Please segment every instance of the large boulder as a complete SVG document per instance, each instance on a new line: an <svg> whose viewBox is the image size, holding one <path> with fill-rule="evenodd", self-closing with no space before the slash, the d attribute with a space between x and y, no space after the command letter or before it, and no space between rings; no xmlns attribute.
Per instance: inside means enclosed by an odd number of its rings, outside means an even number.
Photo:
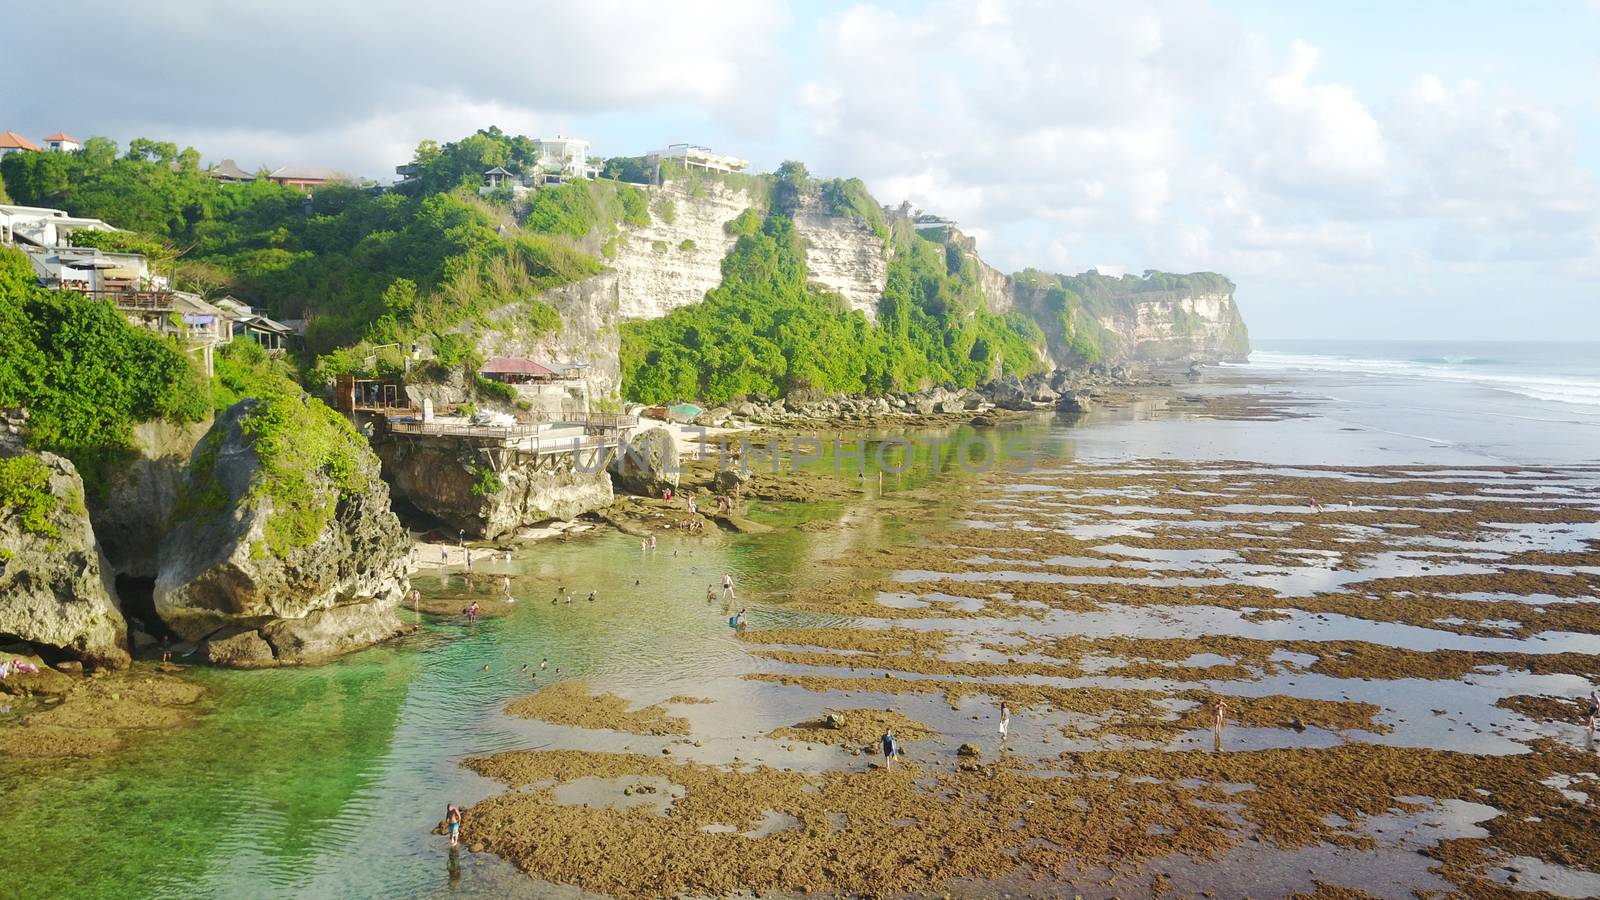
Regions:
<svg viewBox="0 0 1600 900"><path fill-rule="evenodd" d="M244 400L222 415L193 453L178 504L178 520L162 539L154 595L155 610L168 627L186 639L200 641L220 631L256 656L260 646L238 634L256 629L272 648L277 663L305 663L395 635L404 630L393 610L409 590L407 558L411 543L392 510L377 456L348 422L319 402L299 394ZM347 640L273 640L273 636L301 623L316 632L345 628ZM227 663L228 648L219 647L218 660Z"/></svg>
<svg viewBox="0 0 1600 900"><path fill-rule="evenodd" d="M580 465L572 451L534 456L502 453L492 461L473 447L448 436L395 435L378 441L375 448L382 461L383 474L396 495L422 511L471 536L493 540L548 520L573 520L580 515L609 506L614 499L611 476L597 463Z"/></svg>
<svg viewBox="0 0 1600 900"><path fill-rule="evenodd" d="M99 471L104 490L91 500L91 513L105 558L113 574L153 579L157 573L161 537L172 520L183 477L193 450L206 433L210 423L173 423L159 420L137 424L132 431L131 452L103 465Z"/></svg>
<svg viewBox="0 0 1600 900"><path fill-rule="evenodd" d="M1026 393L1020 381L1013 375L993 383L989 386L993 403L1000 408L1015 411L1033 410L1033 405Z"/></svg>
<svg viewBox="0 0 1600 900"><path fill-rule="evenodd" d="M641 496L660 497L667 488L676 488L679 482L679 447L674 433L662 427L653 427L631 437L625 449L615 455L610 464L610 470L617 490Z"/></svg>
<svg viewBox="0 0 1600 900"><path fill-rule="evenodd" d="M1093 407L1093 402L1087 393L1069 393L1061 396L1056 407L1059 412L1082 413L1089 412Z"/></svg>
<svg viewBox="0 0 1600 900"><path fill-rule="evenodd" d="M54 454L23 451L16 440L0 443L0 636L20 639L45 650L47 655L63 655L105 666L120 667L129 663L126 623L121 612L85 506L83 482L70 461Z"/></svg>

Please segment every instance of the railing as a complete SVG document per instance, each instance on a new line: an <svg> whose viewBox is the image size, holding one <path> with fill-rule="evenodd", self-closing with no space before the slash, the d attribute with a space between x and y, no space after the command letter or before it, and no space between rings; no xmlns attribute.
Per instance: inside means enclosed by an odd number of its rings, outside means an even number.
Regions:
<svg viewBox="0 0 1600 900"><path fill-rule="evenodd" d="M90 298L105 300L120 309L161 312L176 310L173 293L169 291L109 290L88 290L67 287Z"/></svg>
<svg viewBox="0 0 1600 900"><path fill-rule="evenodd" d="M617 445L620 441L620 431L609 433L543 430L538 425L486 426L390 421L388 427L391 434L399 434L432 437L455 437L473 440L495 442L537 455L595 449Z"/></svg>

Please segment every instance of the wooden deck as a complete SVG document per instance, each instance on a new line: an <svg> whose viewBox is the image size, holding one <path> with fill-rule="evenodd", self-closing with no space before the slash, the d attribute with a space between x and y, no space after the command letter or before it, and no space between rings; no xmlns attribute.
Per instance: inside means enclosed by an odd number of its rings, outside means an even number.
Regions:
<svg viewBox="0 0 1600 900"><path fill-rule="evenodd" d="M441 422L424 422L390 418L384 424L389 435L419 439L438 438L453 439L483 447L505 448L538 455L589 450L619 445L638 424L638 417L607 414L592 414L579 417L554 417L554 421L522 423L508 426L494 426Z"/></svg>

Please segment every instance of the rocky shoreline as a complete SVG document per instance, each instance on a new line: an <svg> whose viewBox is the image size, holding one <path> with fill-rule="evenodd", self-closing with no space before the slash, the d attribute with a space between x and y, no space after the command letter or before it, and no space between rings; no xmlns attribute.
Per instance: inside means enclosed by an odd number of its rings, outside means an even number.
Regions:
<svg viewBox="0 0 1600 900"><path fill-rule="evenodd" d="M1012 375L974 388L934 386L913 392L893 393L878 397L802 394L770 401L749 401L709 409L693 420L694 425L716 427L737 424L760 426L791 426L893 424L915 427L1003 412L1043 412L1085 413L1105 404L1121 404L1144 394L1167 390L1180 383L1193 383L1201 380L1203 369L1198 363L1180 367L1148 368L1127 365L1101 366L1034 374L1022 379Z"/></svg>

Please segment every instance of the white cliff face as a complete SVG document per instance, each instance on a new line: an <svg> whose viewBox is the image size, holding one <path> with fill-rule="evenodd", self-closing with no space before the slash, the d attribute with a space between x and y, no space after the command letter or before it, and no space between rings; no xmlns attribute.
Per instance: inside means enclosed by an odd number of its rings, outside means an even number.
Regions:
<svg viewBox="0 0 1600 900"><path fill-rule="evenodd" d="M552 305L561 316L561 327L554 332L534 333L527 325L527 307L522 303L513 303L494 312L489 317L496 327L479 334L477 345L483 356L513 356L553 362L575 362L587 364L582 376L589 399L603 400L618 396L620 391L620 338L617 327L623 319L623 297L619 275L613 271L544 292L537 299Z"/></svg>
<svg viewBox="0 0 1600 900"><path fill-rule="evenodd" d="M1154 292L1136 295L1126 308L1114 315L1101 317L1101 324L1119 333L1131 358L1148 361L1173 361L1197 358L1206 359L1231 359L1245 355L1235 344L1242 339L1242 321L1231 293L1205 293L1186 295L1173 292Z"/></svg>
<svg viewBox="0 0 1600 900"><path fill-rule="evenodd" d="M832 216L816 197L809 197L794 216L795 230L805 243L806 257L810 280L828 287L843 296L851 308L864 312L869 319L875 320L878 304L883 295L890 256L885 240L877 235L866 223L855 219Z"/></svg>
<svg viewBox="0 0 1600 900"><path fill-rule="evenodd" d="M620 398L620 325L628 321L658 318L700 301L722 281L721 264L736 242L725 226L749 208L764 213L762 193L710 180L675 182L649 189L651 220L649 226L623 226L610 241L605 273L539 295L561 314L562 327L552 333L535 334L521 323L528 318L525 304L512 304L490 315L494 325L478 337L478 350L486 356L524 356L547 361L588 363L584 378L587 401ZM1230 291L1181 294L1170 290L1122 294L1098 320L1118 338L1112 362L1128 360L1242 359L1247 352L1246 331ZM794 217L795 231L804 243L810 280L839 293L850 306L874 319L886 284L891 252L885 241L860 219L831 215L819 196L806 197ZM976 264L979 286L987 308L994 313L1020 312L1034 319L1051 339L1043 355L1057 366L1072 366L1076 361L1060 339L1061 324L1038 287L1022 284L985 263L971 238L953 229L935 238L957 247Z"/></svg>
<svg viewBox="0 0 1600 900"><path fill-rule="evenodd" d="M623 226L611 245L615 253L605 260L607 272L542 293L537 299L554 306L563 322L556 332L536 334L523 324L528 310L521 302L508 305L488 316L495 325L478 336L478 351L485 356L519 356L548 361L588 363L584 378L589 398L601 400L620 396L620 322L662 317L679 308L701 302L707 292L722 283L721 263L737 241L725 226L748 208L761 211L762 197L709 179L698 183L673 183L650 188L650 226ZM852 307L874 317L886 283L889 254L884 242L863 221L829 216L814 198L796 215L796 230L805 242L811 280L841 293ZM452 394L436 398L436 403L463 399Z"/></svg>
<svg viewBox="0 0 1600 900"><path fill-rule="evenodd" d="M759 199L750 193L709 180L696 183L670 183L649 189L651 225L643 227L624 227L613 245L616 254L605 262L616 280L618 314L625 319L659 318L678 308L702 301L706 292L721 283L721 262L737 241L724 227L745 210L759 205Z"/></svg>

